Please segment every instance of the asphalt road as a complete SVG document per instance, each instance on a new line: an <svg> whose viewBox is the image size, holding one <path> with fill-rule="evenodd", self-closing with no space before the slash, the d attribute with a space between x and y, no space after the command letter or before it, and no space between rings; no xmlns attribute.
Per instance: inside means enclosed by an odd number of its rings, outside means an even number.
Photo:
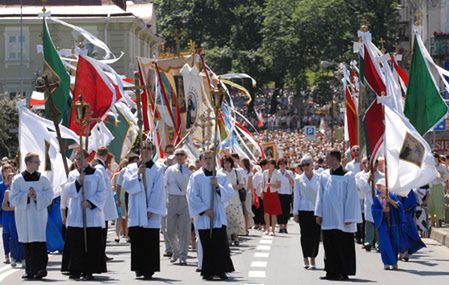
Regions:
<svg viewBox="0 0 449 285"><path fill-rule="evenodd" d="M324 275L323 266L323 251L321 246L316 270L306 270L302 268L302 256L299 244L299 226L290 221L289 234L279 234L273 238L265 236L259 231L251 231L250 237L243 237L240 247L232 247L232 259L237 272L230 274L229 284L268 284L272 285L285 284L329 284L336 281L323 281L318 278ZM428 238L425 242L428 247L412 257L408 263L399 262L399 271L385 271L382 264L378 253L367 253L357 245L357 275L348 282L335 282L340 284L359 283L393 284L399 282L403 285L444 285L449 284L449 249ZM187 266L171 264L166 256L161 259L161 272L156 273L153 281L140 281L135 279L134 273L129 270L130 258L129 245L123 241L117 245L113 240L113 233L110 232L110 242L107 249L108 255L114 257L113 261L108 263L108 273L96 276L97 280L93 282L73 281L59 272L61 255L49 255L49 274L45 281L50 283L73 284L85 283L98 284L99 282L109 284L139 284L143 282L149 282L153 284L205 284L210 282L203 281L199 273L195 272L197 263L195 252L190 252ZM43 282L31 281L23 281L21 277L23 273L22 268L14 269L0 262L0 284L39 284ZM163 245L161 241L161 254L163 250ZM3 254L0 260L3 263ZM220 281L212 281L216 283Z"/></svg>

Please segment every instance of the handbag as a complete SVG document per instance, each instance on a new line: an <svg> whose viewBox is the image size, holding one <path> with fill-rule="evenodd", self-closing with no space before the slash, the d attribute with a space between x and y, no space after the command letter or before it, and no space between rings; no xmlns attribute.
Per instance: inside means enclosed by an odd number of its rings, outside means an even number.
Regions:
<svg viewBox="0 0 449 285"><path fill-rule="evenodd" d="M239 196L239 198L241 202L245 202L246 200L246 195L247 197L246 190L247 189L243 188L238 190ZM238 174L236 169L234 169L235 171L236 177L236 181L238 185L239 183Z"/></svg>

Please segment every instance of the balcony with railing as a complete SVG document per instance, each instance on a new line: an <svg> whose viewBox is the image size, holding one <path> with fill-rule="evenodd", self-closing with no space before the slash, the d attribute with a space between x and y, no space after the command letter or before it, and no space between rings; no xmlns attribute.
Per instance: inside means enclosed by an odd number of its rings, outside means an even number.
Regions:
<svg viewBox="0 0 449 285"><path fill-rule="evenodd" d="M449 57L449 33L434 33L434 35L431 39L431 55L434 57Z"/></svg>

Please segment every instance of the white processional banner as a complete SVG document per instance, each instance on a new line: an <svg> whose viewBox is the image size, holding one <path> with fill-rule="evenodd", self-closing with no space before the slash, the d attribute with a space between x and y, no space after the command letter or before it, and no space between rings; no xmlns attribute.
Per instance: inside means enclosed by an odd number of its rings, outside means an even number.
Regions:
<svg viewBox="0 0 449 285"><path fill-rule="evenodd" d="M384 106L385 114L385 137L384 144L386 155L388 170L387 168L388 186L390 191L401 196L406 196L412 188L418 188L430 183L436 178L438 174L434 165L434 159L429 145L410 123L408 119L386 105Z"/></svg>

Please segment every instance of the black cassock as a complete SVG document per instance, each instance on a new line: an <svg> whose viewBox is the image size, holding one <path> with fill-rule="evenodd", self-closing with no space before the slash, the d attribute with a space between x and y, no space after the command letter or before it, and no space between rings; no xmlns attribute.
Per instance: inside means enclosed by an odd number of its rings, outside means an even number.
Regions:
<svg viewBox="0 0 449 285"><path fill-rule="evenodd" d="M46 268L48 263L48 258L46 242L32 242L30 243L23 243L25 259L26 268L25 269L26 275L31 276L38 274L42 276L46 276L47 274ZM21 173L23 177L26 182L39 181L41 173L37 172L29 173L27 170ZM28 204L30 201L28 198Z"/></svg>
<svg viewBox="0 0 449 285"><path fill-rule="evenodd" d="M210 236L210 229L199 230L199 234L201 243L203 250L203 258L201 276L212 276L234 271L233 264L230 255L230 251L227 234L225 225L221 228L214 228L212 234L212 239Z"/></svg>
<svg viewBox="0 0 449 285"><path fill-rule="evenodd" d="M62 261L61 271L71 273L69 274L75 276L83 274L99 274L107 271L105 252L105 241L103 237L103 231L102 227L87 227L87 252L85 251L84 244L84 229L82 228L69 226L66 230L65 237L65 243ZM84 171L86 176L91 175L95 173L95 168L88 166Z"/></svg>
<svg viewBox="0 0 449 285"><path fill-rule="evenodd" d="M155 272L160 272L160 252L159 229L138 227L129 227L129 235L131 243L131 271L135 271L137 275L151 275Z"/></svg>

